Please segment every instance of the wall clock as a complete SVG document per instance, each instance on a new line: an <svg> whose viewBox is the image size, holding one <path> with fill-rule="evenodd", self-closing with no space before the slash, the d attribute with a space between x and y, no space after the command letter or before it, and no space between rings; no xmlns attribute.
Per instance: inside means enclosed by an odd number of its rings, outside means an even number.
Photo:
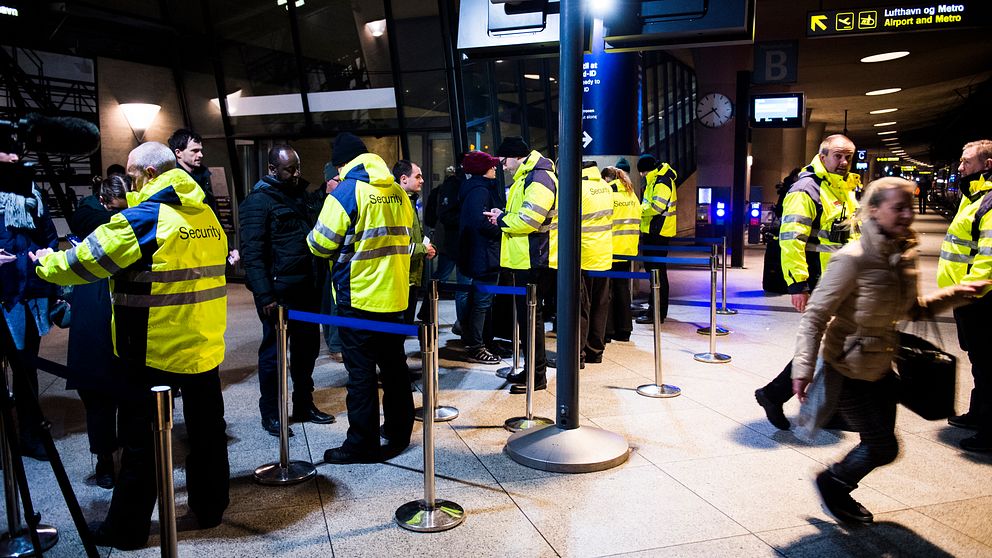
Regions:
<svg viewBox="0 0 992 558"><path fill-rule="evenodd" d="M710 128L717 128L727 123L733 115L734 111L733 102L726 96L719 93L710 93L703 96L698 100L696 108L696 115L701 124Z"/></svg>

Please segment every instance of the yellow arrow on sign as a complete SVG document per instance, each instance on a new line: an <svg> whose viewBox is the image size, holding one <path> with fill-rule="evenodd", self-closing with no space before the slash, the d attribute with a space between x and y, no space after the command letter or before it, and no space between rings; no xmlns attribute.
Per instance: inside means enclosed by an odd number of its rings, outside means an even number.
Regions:
<svg viewBox="0 0 992 558"><path fill-rule="evenodd" d="M816 31L818 27L821 30L825 30L828 28L824 22L828 19L826 15L813 15L810 20L810 31Z"/></svg>

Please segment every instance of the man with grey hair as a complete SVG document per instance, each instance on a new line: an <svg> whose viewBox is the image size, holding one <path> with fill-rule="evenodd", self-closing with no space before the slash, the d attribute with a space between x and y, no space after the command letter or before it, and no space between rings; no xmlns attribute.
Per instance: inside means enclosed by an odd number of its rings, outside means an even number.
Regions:
<svg viewBox="0 0 992 558"><path fill-rule="evenodd" d="M957 213L949 226L941 248L937 272L937 282L939 287L992 278L992 178L992 140L985 139L968 143L963 146L958 169L958 183L962 198ZM969 409L966 413L948 419L949 425L978 432L959 441L961 449L974 452L992 452L992 388L988 385L992 377L992 351L989 346L992 300L987 287L974 303L954 309L960 345L968 354L974 380L974 387L971 393Z"/></svg>
<svg viewBox="0 0 992 558"><path fill-rule="evenodd" d="M826 137L819 147L819 153L804 167L784 198L782 222L779 237L782 271L793 306L799 313L804 311L812 290L825 270L831 255L856 236L851 227L851 221L858 207L855 191L860 184L860 177L850 171L855 151L855 144L841 133ZM788 430L791 424L784 414L783 404L793 396L791 359L780 374L766 386L755 391L755 399L764 409L769 422L779 429Z"/></svg>
<svg viewBox="0 0 992 558"><path fill-rule="evenodd" d="M126 166L135 191L128 193L128 206L76 246L61 253L47 248L30 255L36 263L35 273L44 280L61 285L89 283L110 276L113 305L112 327L115 352L127 374L120 388L119 433L122 450L120 474L106 518L94 531L96 544L126 550L141 548L147 543L156 494L154 454L152 446L152 411L154 403L150 387L164 385L182 389L184 419L191 447L186 462L187 491L192 524L202 529L219 525L229 501L229 472L224 406L218 370L225 354L226 302L225 260L227 256L227 238L214 213L205 205L203 191L184 170L176 168L176 157L167 146L149 141L130 152Z"/></svg>

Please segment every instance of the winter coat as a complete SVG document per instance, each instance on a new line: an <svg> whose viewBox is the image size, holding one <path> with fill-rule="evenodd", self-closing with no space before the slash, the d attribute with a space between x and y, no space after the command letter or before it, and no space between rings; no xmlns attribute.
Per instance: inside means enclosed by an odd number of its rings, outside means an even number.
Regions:
<svg viewBox="0 0 992 558"><path fill-rule="evenodd" d="M264 176L239 207L241 230L241 260L245 273L247 286L261 307L276 302L293 305L306 300L319 300L317 262L311 253L306 240L317 219L318 208L313 206L302 182L295 188L288 188L271 176Z"/></svg>
<svg viewBox="0 0 992 558"><path fill-rule="evenodd" d="M16 261L0 266L0 301L5 309L9 311L17 303L28 300L53 298L56 294L56 288L35 275L33 263L27 254L43 248L58 249L58 234L46 207L40 211L34 210L31 214L35 228L7 227L4 214L0 210L0 247L9 253L18 256Z"/></svg>
<svg viewBox="0 0 992 558"><path fill-rule="evenodd" d="M478 176L470 176L463 181L458 192L459 201L461 208L458 233L459 239L459 249L456 262L459 270L463 275L476 279L490 279L495 277L500 265L500 248L501 232L498 226L491 224L483 212L499 205L499 187L496 180Z"/></svg>
<svg viewBox="0 0 992 558"><path fill-rule="evenodd" d="M812 379L822 341L823 360L843 376L858 380L877 381L889 373L898 341L897 322L906 319L916 319L926 314L933 315L952 303L951 289L942 289L926 297L919 297L917 281L917 254L915 238L900 241L887 238L872 219L866 219L861 227L862 237L846 245L835 254L810 299L800 321L792 372L793 379Z"/></svg>

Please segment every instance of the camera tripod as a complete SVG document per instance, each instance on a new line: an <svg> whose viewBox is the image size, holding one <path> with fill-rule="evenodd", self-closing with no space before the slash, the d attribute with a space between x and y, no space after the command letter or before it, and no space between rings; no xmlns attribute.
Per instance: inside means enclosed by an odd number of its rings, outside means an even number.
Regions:
<svg viewBox="0 0 992 558"><path fill-rule="evenodd" d="M58 541L58 533L54 527L40 524L41 515L34 510L23 463L19 437L13 421L14 402L9 389L7 359L3 358L3 368L0 372L0 450L3 454L3 470L8 532L0 536L0 558L26 556L41 556ZM50 432L51 424L44 418L36 392L28 396L29 401L21 402L31 408L31 414L38 418L42 443L56 479L88 557L95 558L99 555ZM21 514L22 508L27 528L21 526Z"/></svg>

